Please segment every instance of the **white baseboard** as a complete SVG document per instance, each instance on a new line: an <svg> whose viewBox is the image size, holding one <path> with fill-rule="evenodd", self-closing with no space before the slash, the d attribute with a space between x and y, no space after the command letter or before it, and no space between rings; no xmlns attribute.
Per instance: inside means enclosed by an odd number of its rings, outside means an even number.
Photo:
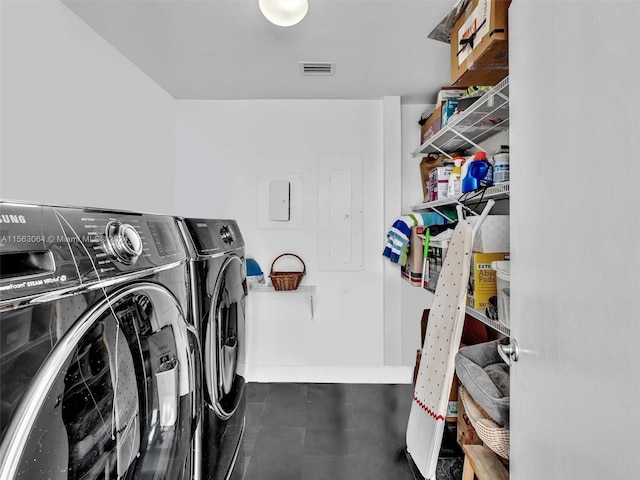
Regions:
<svg viewBox="0 0 640 480"><path fill-rule="evenodd" d="M247 367L246 378L248 382L299 383L360 383L383 384L412 384L413 367L409 366L349 367L330 366L328 367L306 366L254 365L253 365Z"/></svg>

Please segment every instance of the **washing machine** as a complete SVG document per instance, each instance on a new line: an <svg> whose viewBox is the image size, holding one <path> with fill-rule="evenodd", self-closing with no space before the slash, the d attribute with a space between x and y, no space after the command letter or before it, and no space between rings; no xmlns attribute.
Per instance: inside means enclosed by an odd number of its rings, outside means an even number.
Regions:
<svg viewBox="0 0 640 480"><path fill-rule="evenodd" d="M190 323L190 287L186 247L174 217L86 208L0 201L0 477L4 479L192 479L194 465L193 444L201 406L198 378L201 374L199 340L194 327Z"/></svg>
<svg viewBox="0 0 640 480"><path fill-rule="evenodd" d="M245 310L247 290L244 240L236 222L232 220L181 218L179 223L191 255L192 304L203 355L203 404L200 436L201 442L201 477L207 480L242 479L244 455L242 444L245 421L245 373L246 369L245 334Z"/></svg>

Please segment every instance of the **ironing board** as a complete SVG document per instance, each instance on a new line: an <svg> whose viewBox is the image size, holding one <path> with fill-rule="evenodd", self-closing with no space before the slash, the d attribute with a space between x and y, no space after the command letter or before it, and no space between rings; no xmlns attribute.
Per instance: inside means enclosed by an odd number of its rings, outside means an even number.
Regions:
<svg viewBox="0 0 640 480"><path fill-rule="evenodd" d="M473 225L464 219L460 207L458 213L459 222L454 231L436 287L434 300L429 317L408 423L406 436L407 450L421 474L428 480L435 480L436 467L444 429L447 406L455 368L455 356L458 350L464 323L467 288L469 277L471 252L475 235L495 202L491 199L485 207L477 223Z"/></svg>

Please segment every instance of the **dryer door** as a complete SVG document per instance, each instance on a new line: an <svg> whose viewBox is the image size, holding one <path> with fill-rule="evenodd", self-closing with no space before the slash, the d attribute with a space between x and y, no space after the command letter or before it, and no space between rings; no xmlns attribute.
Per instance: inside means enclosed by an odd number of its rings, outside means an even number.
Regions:
<svg viewBox="0 0 640 480"><path fill-rule="evenodd" d="M3 417L8 419L0 447L0 478L99 479L180 479L189 469L196 385L193 371L197 350L177 301L168 290L151 283L141 283L122 289L86 311L57 342L41 364L20 369L33 374L14 383L9 368L12 363L29 362L36 358L25 348L2 355L2 380ZM11 411L5 412L5 398L15 399ZM20 383L27 384L16 396L6 389L18 388ZM50 332L56 332L56 316L51 316Z"/></svg>
<svg viewBox="0 0 640 480"><path fill-rule="evenodd" d="M243 260L237 256L231 256L223 262L215 287L213 302L208 321L205 327L205 341L204 345L205 361L205 376L210 400L214 409L220 418L227 419L233 415L241 401L244 387L245 363L245 318L246 276Z"/></svg>

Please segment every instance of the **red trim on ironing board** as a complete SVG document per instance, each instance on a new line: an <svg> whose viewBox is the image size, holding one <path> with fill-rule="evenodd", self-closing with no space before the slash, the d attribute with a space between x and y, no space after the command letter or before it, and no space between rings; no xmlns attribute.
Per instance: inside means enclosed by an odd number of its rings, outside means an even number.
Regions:
<svg viewBox="0 0 640 480"><path fill-rule="evenodd" d="M437 415L419 399L414 395L413 400L424 410L437 421L444 421L445 417L441 415Z"/></svg>

